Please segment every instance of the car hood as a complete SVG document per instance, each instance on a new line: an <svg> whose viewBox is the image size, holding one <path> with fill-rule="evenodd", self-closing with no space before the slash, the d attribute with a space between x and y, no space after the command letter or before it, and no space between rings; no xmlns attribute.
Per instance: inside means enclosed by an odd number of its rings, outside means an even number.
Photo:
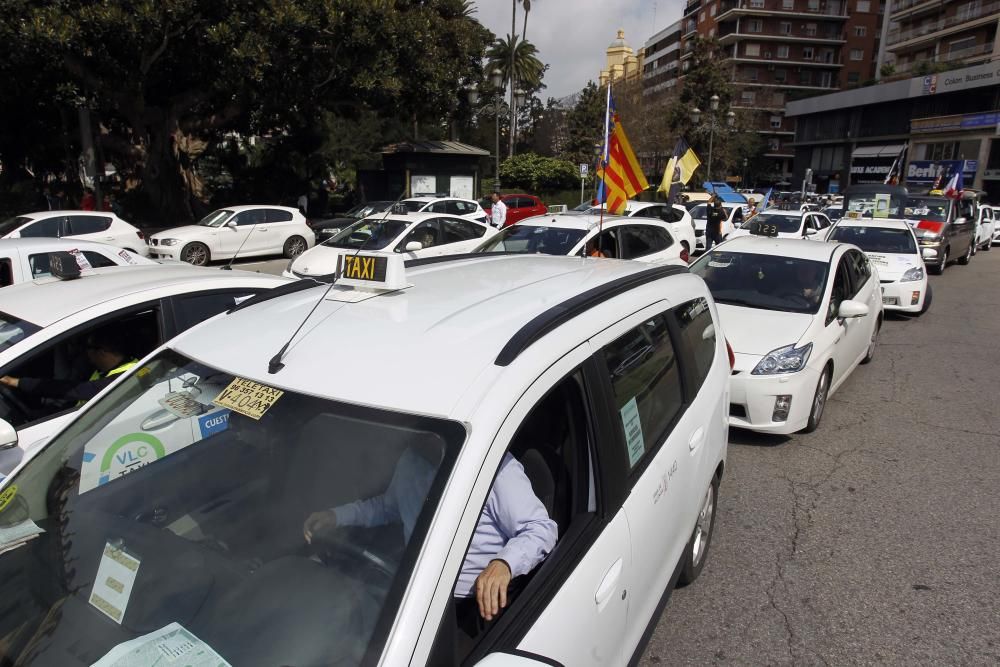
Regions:
<svg viewBox="0 0 1000 667"><path fill-rule="evenodd" d="M338 218L322 220L314 223L312 227L315 230L343 227L357 222L357 218L343 217Z"/></svg>
<svg viewBox="0 0 1000 667"><path fill-rule="evenodd" d="M735 353L762 356L775 349L789 345L798 343L813 321L814 315L761 309L717 303L724 335Z"/></svg>
<svg viewBox="0 0 1000 667"><path fill-rule="evenodd" d="M920 255L916 254L874 253L866 253L869 260L876 268L881 280L897 280L909 269L913 267L923 267L923 261Z"/></svg>
<svg viewBox="0 0 1000 667"><path fill-rule="evenodd" d="M193 225L186 225L165 230L152 235L150 238L159 240L163 239L172 238L186 240L197 239L201 239L211 234L223 231L231 231L227 228L214 228L205 226Z"/></svg>

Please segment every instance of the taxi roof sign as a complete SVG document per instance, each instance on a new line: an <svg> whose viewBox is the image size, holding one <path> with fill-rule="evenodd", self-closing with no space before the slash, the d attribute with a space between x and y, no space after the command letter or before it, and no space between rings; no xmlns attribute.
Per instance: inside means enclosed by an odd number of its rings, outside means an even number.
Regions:
<svg viewBox="0 0 1000 667"><path fill-rule="evenodd" d="M777 237L779 233L778 226L773 223L768 223L759 219L750 222L747 227L750 234L753 235L768 237L772 238Z"/></svg>
<svg viewBox="0 0 1000 667"><path fill-rule="evenodd" d="M337 281L338 285L373 291L388 291L402 289L409 286L406 281L404 262L403 256L395 253L358 253L341 256L338 260L337 273L339 277Z"/></svg>
<svg viewBox="0 0 1000 667"><path fill-rule="evenodd" d="M49 265L49 270L51 275L61 280L73 280L81 277L81 267L79 262L75 256L69 252L65 251L57 251L48 253Z"/></svg>

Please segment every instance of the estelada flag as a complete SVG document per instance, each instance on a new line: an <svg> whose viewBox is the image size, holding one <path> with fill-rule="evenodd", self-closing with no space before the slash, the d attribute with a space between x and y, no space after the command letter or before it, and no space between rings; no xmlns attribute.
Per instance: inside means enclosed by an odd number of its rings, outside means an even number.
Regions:
<svg viewBox="0 0 1000 667"><path fill-rule="evenodd" d="M598 201L607 203L607 212L617 215L624 213L628 199L649 188L648 183L625 133L624 127L609 101L609 124L603 165L599 167L597 175L600 180L598 191Z"/></svg>

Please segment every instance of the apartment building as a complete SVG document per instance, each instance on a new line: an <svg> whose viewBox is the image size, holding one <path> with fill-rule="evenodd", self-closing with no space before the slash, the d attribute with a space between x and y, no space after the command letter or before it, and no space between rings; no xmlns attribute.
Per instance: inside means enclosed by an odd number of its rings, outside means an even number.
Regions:
<svg viewBox="0 0 1000 667"><path fill-rule="evenodd" d="M998 58L998 23L1000 19L1000 0L889 0L878 61L880 76L886 80L926 75L937 71L983 63Z"/></svg>
<svg viewBox="0 0 1000 667"><path fill-rule="evenodd" d="M655 34L647 40L643 48L644 58L642 77L644 98L648 101L655 102L677 91L680 72L681 34L681 21L678 21Z"/></svg>

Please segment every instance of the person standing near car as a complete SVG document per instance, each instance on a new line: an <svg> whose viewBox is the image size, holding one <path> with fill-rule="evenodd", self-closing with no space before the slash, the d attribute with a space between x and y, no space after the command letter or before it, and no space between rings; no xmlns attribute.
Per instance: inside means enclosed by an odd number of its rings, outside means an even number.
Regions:
<svg viewBox="0 0 1000 667"><path fill-rule="evenodd" d="M506 223L507 208L502 200L498 191L494 191L492 194L491 223L495 228L502 229Z"/></svg>
<svg viewBox="0 0 1000 667"><path fill-rule="evenodd" d="M711 248L713 244L719 244L722 240L722 226L726 218L726 212L717 196L713 195L710 200L707 212L705 250L707 253Z"/></svg>

